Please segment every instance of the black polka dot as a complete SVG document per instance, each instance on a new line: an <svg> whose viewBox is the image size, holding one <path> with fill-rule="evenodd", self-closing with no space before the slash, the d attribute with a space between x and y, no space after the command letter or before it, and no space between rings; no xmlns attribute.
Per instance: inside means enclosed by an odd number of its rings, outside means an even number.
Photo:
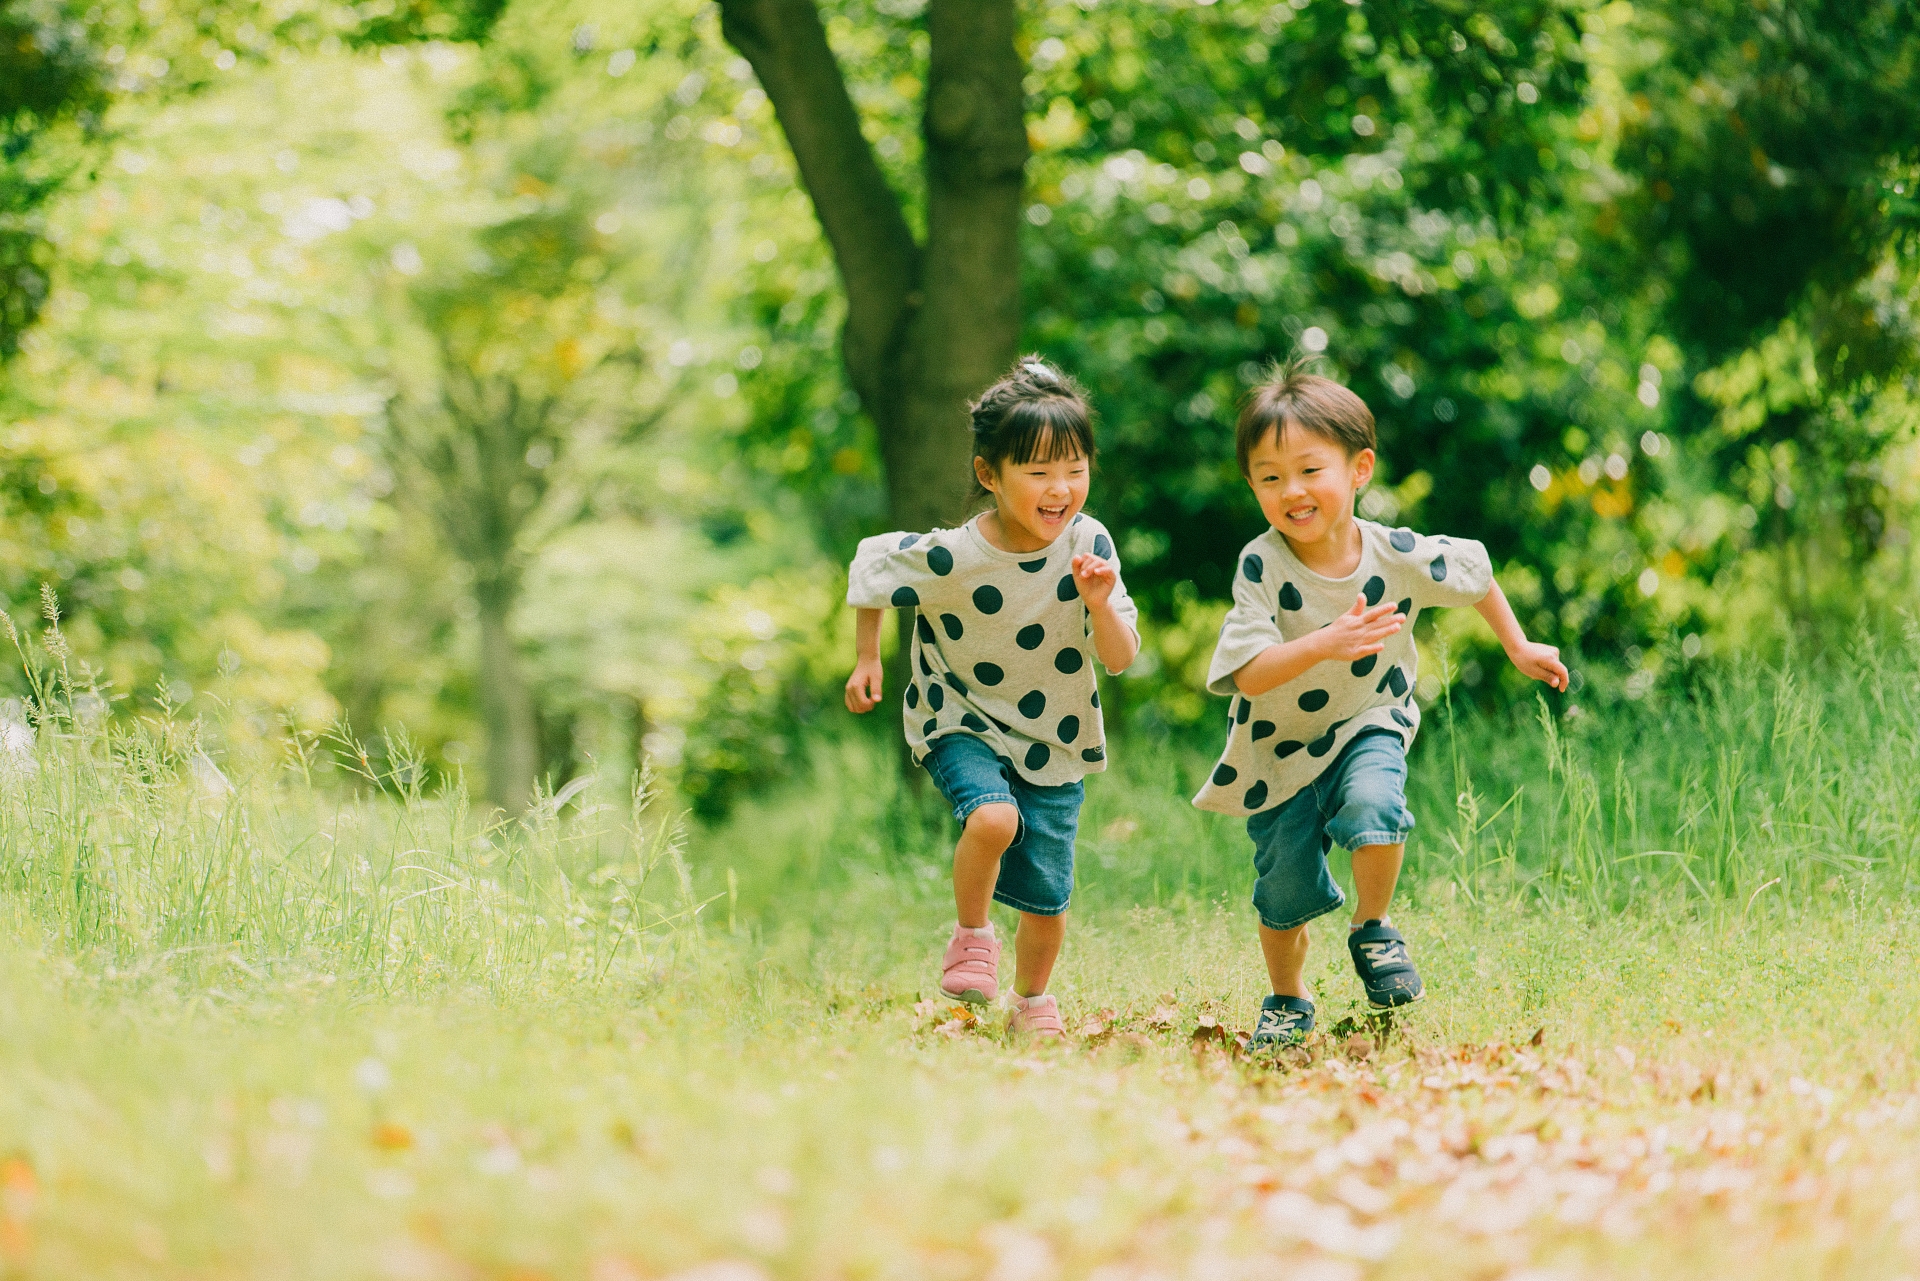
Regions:
<svg viewBox="0 0 1920 1281"><path fill-rule="evenodd" d="M930 710L937 712L944 706L945 692L940 685L928 685L926 696L927 703Z"/></svg>
<svg viewBox="0 0 1920 1281"><path fill-rule="evenodd" d="M1016 643L1023 649L1031 651L1038 648L1045 638L1045 629L1041 624L1035 623L1021 629L1016 635Z"/></svg>
<svg viewBox="0 0 1920 1281"><path fill-rule="evenodd" d="M1071 743L1077 738L1081 727L1078 716L1069 715L1063 718L1058 726L1057 737L1064 743Z"/></svg>
<svg viewBox="0 0 1920 1281"><path fill-rule="evenodd" d="M974 665L972 670L977 681L984 686L997 686L1004 678L1004 672L1000 667L989 662L982 662Z"/></svg>
<svg viewBox="0 0 1920 1281"><path fill-rule="evenodd" d="M916 544L920 539L920 535L916 534L908 534L902 538L898 546L901 551L909 548Z"/></svg>
<svg viewBox="0 0 1920 1281"><path fill-rule="evenodd" d="M1044 692L1036 689L1029 692L1018 701L1017 707L1021 714L1028 719L1038 719L1044 712L1046 704L1046 697Z"/></svg>
<svg viewBox="0 0 1920 1281"><path fill-rule="evenodd" d="M1309 754L1315 758L1323 757L1332 749L1336 736L1334 728L1330 728L1325 734L1308 745Z"/></svg>
<svg viewBox="0 0 1920 1281"><path fill-rule="evenodd" d="M935 644L936 638L930 623L924 615L919 615L916 620L917 631L922 642L928 644Z"/></svg>
<svg viewBox="0 0 1920 1281"><path fill-rule="evenodd" d="M1326 706L1330 697L1327 691L1319 689L1304 691L1298 698L1298 705L1303 711L1312 712L1317 712Z"/></svg>
<svg viewBox="0 0 1920 1281"><path fill-rule="evenodd" d="M998 729L1004 733L1011 732L1011 727L1005 722L996 717L989 716L989 718Z"/></svg>
<svg viewBox="0 0 1920 1281"><path fill-rule="evenodd" d="M1036 560L1020 562L1019 567L1027 573L1035 573L1045 568L1048 563L1046 557Z"/></svg>
<svg viewBox="0 0 1920 1281"><path fill-rule="evenodd" d="M964 630L961 620L949 613L943 613L940 618L941 623L949 639L958 641L963 636Z"/></svg>
<svg viewBox="0 0 1920 1281"><path fill-rule="evenodd" d="M1054 667L1063 674L1072 674L1080 670L1084 665L1084 656L1080 650L1075 648L1067 648L1058 652L1054 660Z"/></svg>
<svg viewBox="0 0 1920 1281"><path fill-rule="evenodd" d="M910 682L904 696L906 705L909 709L917 708L920 700L918 686Z"/></svg>
<svg viewBox="0 0 1920 1281"><path fill-rule="evenodd" d="M1358 677L1364 677L1370 674L1377 664L1378 654L1373 654L1364 657L1352 663L1350 669L1353 676Z"/></svg>
<svg viewBox="0 0 1920 1281"><path fill-rule="evenodd" d="M1237 769L1223 762L1218 764L1211 777L1212 783L1217 786L1223 786L1233 783L1238 776Z"/></svg>
<svg viewBox="0 0 1920 1281"><path fill-rule="evenodd" d="M923 738L932 735L938 726L937 719L930 718L923 724Z"/></svg>
<svg viewBox="0 0 1920 1281"><path fill-rule="evenodd" d="M1436 540L1439 544L1448 546L1452 545L1450 539L1446 537L1438 537Z"/></svg>
<svg viewBox="0 0 1920 1281"><path fill-rule="evenodd" d="M1277 758L1284 759L1296 753L1304 747L1304 743L1294 740L1286 740L1276 745L1274 751Z"/></svg>
<svg viewBox="0 0 1920 1281"><path fill-rule="evenodd" d="M1403 696L1409 688L1407 679L1400 668L1394 666L1386 673L1376 691L1390 688L1395 697Z"/></svg>
<svg viewBox="0 0 1920 1281"><path fill-rule="evenodd" d="M1385 594L1386 586L1383 578L1377 575L1369 578L1363 589L1364 598L1368 607L1376 606Z"/></svg>
<svg viewBox="0 0 1920 1281"><path fill-rule="evenodd" d="M1264 720L1253 722L1250 733L1251 741L1257 742L1273 735L1276 731L1275 723Z"/></svg>
<svg viewBox="0 0 1920 1281"><path fill-rule="evenodd" d="M911 586L901 586L894 591L891 597L891 603L894 608L916 607L919 603L919 598L916 591Z"/></svg>
<svg viewBox="0 0 1920 1281"><path fill-rule="evenodd" d="M1413 728L1413 721L1401 711L1396 708L1389 711L1390 715L1393 720L1400 725L1409 729Z"/></svg>
<svg viewBox="0 0 1920 1281"><path fill-rule="evenodd" d="M1104 746L1097 745L1081 751L1082 760L1091 763L1104 761Z"/></svg>
<svg viewBox="0 0 1920 1281"><path fill-rule="evenodd" d="M1256 782L1247 792L1243 799L1243 806L1250 810L1257 810L1264 804L1268 793L1268 784L1262 780Z"/></svg>
<svg viewBox="0 0 1920 1281"><path fill-rule="evenodd" d="M928 549L927 558L929 567L936 575L945 576L951 572L954 562L951 550L941 546L935 546Z"/></svg>
<svg viewBox="0 0 1920 1281"><path fill-rule="evenodd" d="M1096 709L1100 707L1100 696L1097 688L1092 692L1091 699L1091 705Z"/></svg>
<svg viewBox="0 0 1920 1281"><path fill-rule="evenodd" d="M1403 553L1411 552L1414 548L1416 541L1415 536L1410 530L1402 528L1392 531L1389 536L1391 546L1396 550Z"/></svg>
<svg viewBox="0 0 1920 1281"><path fill-rule="evenodd" d="M1290 582L1285 582L1282 587L1279 594L1279 603L1282 609L1293 611L1301 610L1304 603L1301 595L1297 588Z"/></svg>
<svg viewBox="0 0 1920 1281"><path fill-rule="evenodd" d="M923 652L919 657L919 663L922 674L926 676L932 676L932 671Z"/></svg>
<svg viewBox="0 0 1920 1281"><path fill-rule="evenodd" d="M1068 574L1061 578L1056 589L1057 598L1063 602L1072 601L1077 597L1078 591L1072 575Z"/></svg>
<svg viewBox="0 0 1920 1281"><path fill-rule="evenodd" d="M950 671L944 674L943 678L947 685L957 693L964 697L968 691L966 684L955 674Z"/></svg>
<svg viewBox="0 0 1920 1281"><path fill-rule="evenodd" d="M1444 581L1447 575L1448 567L1444 554L1435 557L1429 566L1431 576L1435 582Z"/></svg>
<svg viewBox="0 0 1920 1281"><path fill-rule="evenodd" d="M1411 617L1413 606L1412 598L1408 597L1401 600L1397 605L1397 612L1403 616Z"/></svg>
<svg viewBox="0 0 1920 1281"><path fill-rule="evenodd" d="M1050 750L1047 745L1040 743L1034 743L1028 748L1024 760L1026 768L1030 771L1038 772L1046 767L1050 758Z"/></svg>
<svg viewBox="0 0 1920 1281"><path fill-rule="evenodd" d="M1071 524L1076 525L1082 522L1085 518L1083 512L1075 515L1071 523Z"/></svg>
<svg viewBox="0 0 1920 1281"><path fill-rule="evenodd" d="M1095 535L1092 547L1093 554L1104 559L1110 559L1113 554L1113 545L1105 533Z"/></svg>
<svg viewBox="0 0 1920 1281"><path fill-rule="evenodd" d="M1246 724L1249 718L1251 709L1251 702L1243 696L1239 698L1234 717L1235 722L1239 724Z"/></svg>
<svg viewBox="0 0 1920 1281"><path fill-rule="evenodd" d="M1242 573L1248 581L1256 583L1262 581L1263 571L1263 560L1258 554L1250 554L1243 559L1242 566Z"/></svg>
<svg viewBox="0 0 1920 1281"><path fill-rule="evenodd" d="M988 728L987 723L978 715L972 712L968 712L962 716L962 726L979 733L985 733Z"/></svg>
<svg viewBox="0 0 1920 1281"><path fill-rule="evenodd" d="M973 604L981 613L989 615L996 613L1002 608L1003 598L999 590L988 583L976 589L972 596Z"/></svg>

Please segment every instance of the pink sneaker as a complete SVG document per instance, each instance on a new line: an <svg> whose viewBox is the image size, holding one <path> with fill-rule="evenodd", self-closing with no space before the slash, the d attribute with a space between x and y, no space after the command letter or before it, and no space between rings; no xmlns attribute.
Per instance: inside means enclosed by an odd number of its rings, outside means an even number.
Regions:
<svg viewBox="0 0 1920 1281"><path fill-rule="evenodd" d="M942 961L943 976L940 985L943 996L974 1004L989 1004L997 997L997 967L1002 947L996 937L979 935L957 924Z"/></svg>
<svg viewBox="0 0 1920 1281"><path fill-rule="evenodd" d="M1030 998L1014 997L1008 1030L1014 1034L1051 1038L1064 1037L1064 1029L1055 998L1048 993Z"/></svg>

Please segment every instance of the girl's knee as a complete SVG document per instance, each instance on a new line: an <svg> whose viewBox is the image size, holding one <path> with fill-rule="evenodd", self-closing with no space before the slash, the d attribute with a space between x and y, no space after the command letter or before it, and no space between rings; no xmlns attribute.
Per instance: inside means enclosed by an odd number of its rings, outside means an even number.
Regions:
<svg viewBox="0 0 1920 1281"><path fill-rule="evenodd" d="M966 832L977 840L991 844L1002 850L1010 846L1019 833L1019 811L1015 805L1003 802L991 802L979 806L968 815L965 824Z"/></svg>

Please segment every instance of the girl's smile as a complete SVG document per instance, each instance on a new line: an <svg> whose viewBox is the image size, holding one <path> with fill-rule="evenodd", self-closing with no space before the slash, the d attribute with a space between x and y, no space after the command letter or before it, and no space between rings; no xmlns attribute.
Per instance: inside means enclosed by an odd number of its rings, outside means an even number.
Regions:
<svg viewBox="0 0 1920 1281"><path fill-rule="evenodd" d="M982 519L982 530L991 542L1009 552L1037 551L1055 542L1085 505L1091 473L1086 456L1077 455L1067 458L1019 463L1008 460L993 468L977 456L974 462L979 482L996 498L996 510Z"/></svg>

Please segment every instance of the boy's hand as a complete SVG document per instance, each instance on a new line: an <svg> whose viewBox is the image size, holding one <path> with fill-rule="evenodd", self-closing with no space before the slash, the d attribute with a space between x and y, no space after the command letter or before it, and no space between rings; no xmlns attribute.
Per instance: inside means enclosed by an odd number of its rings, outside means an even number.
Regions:
<svg viewBox="0 0 1920 1281"><path fill-rule="evenodd" d="M1082 599L1090 609L1106 604L1118 580L1117 570L1110 561L1089 553L1079 553L1072 558L1071 567L1076 586Z"/></svg>
<svg viewBox="0 0 1920 1281"><path fill-rule="evenodd" d="M1326 660L1350 662L1381 651L1387 641L1405 625L1405 616L1398 613L1396 604L1385 602L1369 608L1363 596L1357 596L1355 606L1322 629L1321 634Z"/></svg>
<svg viewBox="0 0 1920 1281"><path fill-rule="evenodd" d="M876 655L859 659L845 689L845 703L850 711L859 714L872 710L882 700L883 674L882 660Z"/></svg>
<svg viewBox="0 0 1920 1281"><path fill-rule="evenodd" d="M1569 684L1569 671L1559 659L1557 647L1523 640L1508 651L1510 659L1518 670L1533 679L1539 680L1561 692L1566 692Z"/></svg>

